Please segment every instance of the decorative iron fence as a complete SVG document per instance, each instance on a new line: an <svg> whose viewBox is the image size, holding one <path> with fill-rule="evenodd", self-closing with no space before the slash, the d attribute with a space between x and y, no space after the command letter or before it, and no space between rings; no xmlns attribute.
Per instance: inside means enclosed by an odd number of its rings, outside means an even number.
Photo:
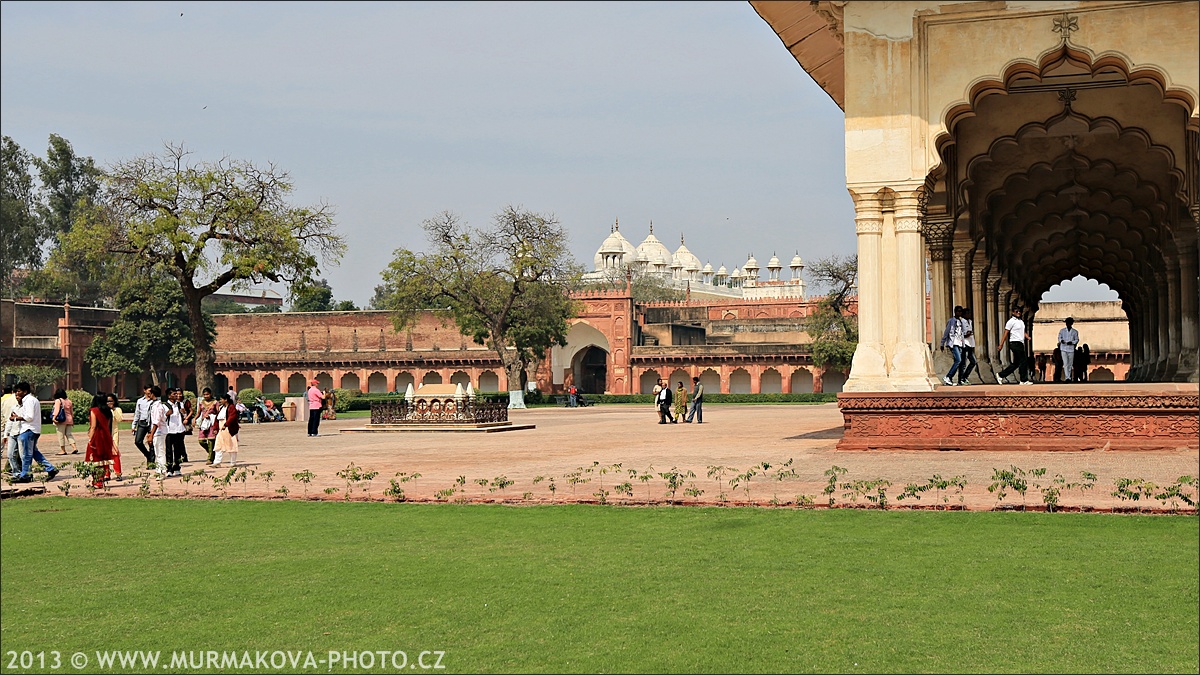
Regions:
<svg viewBox="0 0 1200 675"><path fill-rule="evenodd" d="M508 422L508 408L506 403L471 399L458 399L452 397L375 402L371 402L371 424L471 424Z"/></svg>

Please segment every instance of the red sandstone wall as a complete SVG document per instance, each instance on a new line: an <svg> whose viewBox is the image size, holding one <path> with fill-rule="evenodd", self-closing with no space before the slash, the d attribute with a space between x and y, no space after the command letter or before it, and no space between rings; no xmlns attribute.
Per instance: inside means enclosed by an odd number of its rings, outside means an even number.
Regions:
<svg viewBox="0 0 1200 675"><path fill-rule="evenodd" d="M462 334L451 320L443 321L432 313L422 313L414 325L404 332L396 333L387 311L357 311L353 312L326 312L259 314L227 314L214 316L218 332L215 349L218 354L310 351L403 351L409 349L411 335L411 350L439 350L484 349Z"/></svg>

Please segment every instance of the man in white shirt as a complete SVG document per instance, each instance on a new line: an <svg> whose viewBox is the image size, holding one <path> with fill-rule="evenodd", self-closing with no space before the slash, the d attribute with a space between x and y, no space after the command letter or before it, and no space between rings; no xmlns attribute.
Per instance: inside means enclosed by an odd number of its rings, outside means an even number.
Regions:
<svg viewBox="0 0 1200 675"><path fill-rule="evenodd" d="M182 409L182 390L178 388L171 388L168 393L166 450L167 476L181 476L181 466L185 453L184 440L185 432L184 415Z"/></svg>
<svg viewBox="0 0 1200 675"><path fill-rule="evenodd" d="M14 479L14 483L27 483L32 481L31 473L33 462L41 464L47 472L48 480L57 475L58 471L40 452L37 447L37 436L40 436L41 420L41 409L40 402L31 392L31 385L27 382L19 382L15 388L16 404L10 414L10 421L17 422L18 441L21 448L22 465L20 475Z"/></svg>
<svg viewBox="0 0 1200 675"><path fill-rule="evenodd" d="M158 386L152 386L151 393L158 399L150 407L149 415L150 423L150 429L149 433L154 451L154 457L155 469L159 476L165 477L169 474L166 454L167 436L171 407Z"/></svg>
<svg viewBox="0 0 1200 675"><path fill-rule="evenodd" d="M1012 316L1005 325L1005 329L1000 341L1002 346L1006 344L1009 350L1010 362L1009 366L997 374L1001 384L1008 384L1007 377L1019 368L1021 385L1031 385L1029 368L1026 358L1025 341L1026 343L1025 322L1021 319L1022 312L1019 307L1013 307ZM998 355L1003 350L1003 346L998 349Z"/></svg>
<svg viewBox="0 0 1200 675"><path fill-rule="evenodd" d="M1079 332L1073 328L1073 318L1069 317L1065 319L1066 328L1060 329L1058 336L1058 345L1063 363L1063 372L1065 376L1064 381L1069 382L1073 381L1075 348L1079 343Z"/></svg>
<svg viewBox="0 0 1200 675"><path fill-rule="evenodd" d="M150 428L150 408L157 399L152 392L152 386L145 386L144 395L136 401L132 428L134 436L134 444L146 459L149 468L153 468L154 452L145 445L145 438Z"/></svg>

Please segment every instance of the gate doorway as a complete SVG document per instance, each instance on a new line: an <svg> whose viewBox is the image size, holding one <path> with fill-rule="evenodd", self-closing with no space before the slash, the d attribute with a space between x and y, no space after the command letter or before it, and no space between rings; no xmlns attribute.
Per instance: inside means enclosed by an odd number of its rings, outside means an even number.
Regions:
<svg viewBox="0 0 1200 675"><path fill-rule="evenodd" d="M591 346L576 353L572 370L576 385L581 393L600 394L605 393L607 381L607 364L608 352L596 346Z"/></svg>

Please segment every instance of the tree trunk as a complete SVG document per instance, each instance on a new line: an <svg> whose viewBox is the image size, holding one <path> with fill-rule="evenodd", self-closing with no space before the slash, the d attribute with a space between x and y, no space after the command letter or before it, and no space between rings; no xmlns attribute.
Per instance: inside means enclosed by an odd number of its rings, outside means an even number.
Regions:
<svg viewBox="0 0 1200 675"><path fill-rule="evenodd" d="M513 363L505 363L505 369L507 374L509 385L509 408L525 408L524 395L524 388L522 384L522 376L524 369L518 360Z"/></svg>
<svg viewBox="0 0 1200 675"><path fill-rule="evenodd" d="M208 387L215 392L214 382L215 378L215 354L209 341L204 321L203 310L201 304L202 296L184 288L184 294L188 312L189 326L191 330L195 353L195 369L197 393Z"/></svg>
<svg viewBox="0 0 1200 675"><path fill-rule="evenodd" d="M493 338L492 342L493 348L497 354L507 374L508 392L510 398L508 408L513 409L518 408L522 409L526 407L524 400L524 389L522 382L523 365L515 351L510 352L504 342Z"/></svg>

